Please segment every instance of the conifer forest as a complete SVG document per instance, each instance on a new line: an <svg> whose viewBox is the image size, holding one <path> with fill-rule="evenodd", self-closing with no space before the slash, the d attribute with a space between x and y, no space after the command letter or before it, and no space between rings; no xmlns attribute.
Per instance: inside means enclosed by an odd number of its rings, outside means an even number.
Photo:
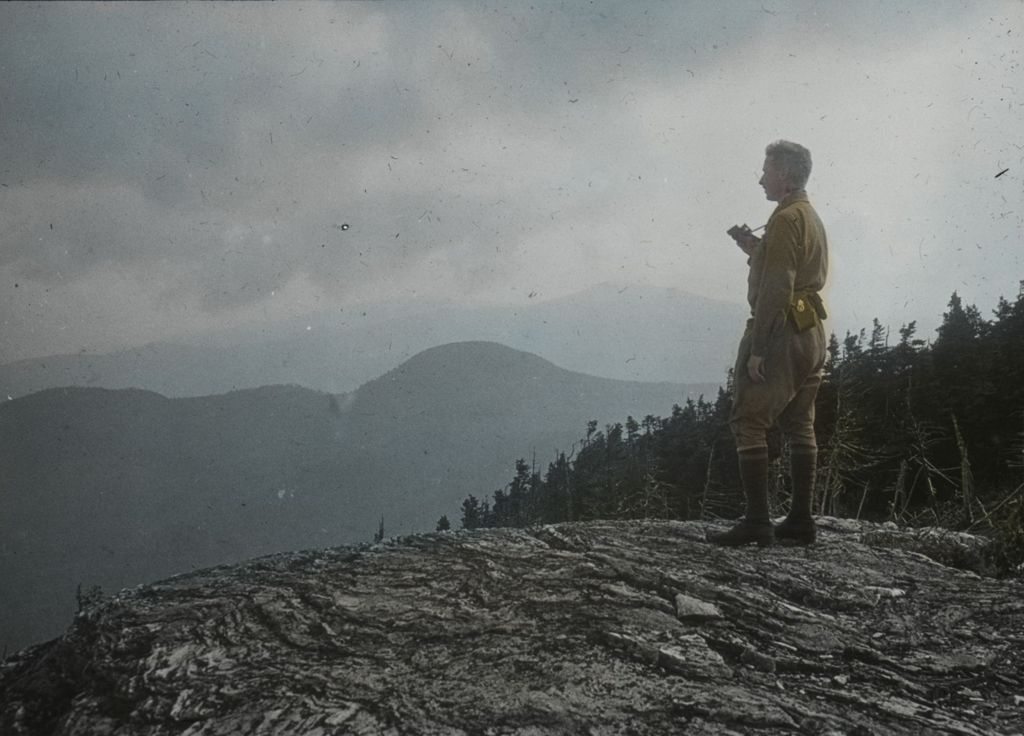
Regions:
<svg viewBox="0 0 1024 736"><path fill-rule="evenodd" d="M829 340L824 379L815 408L819 451L815 512L819 514L966 531L993 537L989 558L992 574L1019 574L1024 556L1024 288L1013 302L1001 297L990 320L953 293L933 341L919 336L913 321L893 335L875 319L871 329ZM516 526L596 519L733 519L742 513L743 504L734 443L728 426L731 375L716 397L673 406L669 416L627 417L624 422L600 428L591 420L578 444L557 452L542 472L537 458L517 460L512 480L489 499L470 496L462 502L462 528ZM770 439L773 460L770 487L774 515L782 515L788 506L788 462L780 433Z"/></svg>

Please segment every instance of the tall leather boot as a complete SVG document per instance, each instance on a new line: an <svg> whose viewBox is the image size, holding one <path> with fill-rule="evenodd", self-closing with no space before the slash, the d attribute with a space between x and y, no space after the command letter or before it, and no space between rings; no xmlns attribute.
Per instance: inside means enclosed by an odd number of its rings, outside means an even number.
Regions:
<svg viewBox="0 0 1024 736"><path fill-rule="evenodd" d="M719 533L709 533L707 537L709 542L722 546L739 546L754 543L761 547L769 546L773 540L773 528L770 520L767 494L769 461L767 448L753 448L739 452L739 470L746 500L746 509L744 518L728 531Z"/></svg>
<svg viewBox="0 0 1024 736"><path fill-rule="evenodd" d="M791 447L792 504L788 515L775 529L775 537L780 543L807 545L816 541L816 530L812 515L812 508L815 487L817 447L795 445Z"/></svg>

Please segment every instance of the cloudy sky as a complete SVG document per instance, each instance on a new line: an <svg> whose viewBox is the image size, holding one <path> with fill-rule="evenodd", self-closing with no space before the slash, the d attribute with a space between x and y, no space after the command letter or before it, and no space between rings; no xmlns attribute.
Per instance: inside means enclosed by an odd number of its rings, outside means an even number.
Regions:
<svg viewBox="0 0 1024 736"><path fill-rule="evenodd" d="M564 295L600 283L672 287L719 299L743 301L746 265L723 232L733 223L763 224L772 209L757 184L766 143L783 137L808 145L816 163L808 189L828 228L834 261L829 298L835 330L917 321L928 338L954 289L988 315L1000 295L1015 297L1024 274L1024 69L1024 4L1019 0L887 2L680 2L423 2L298 3L17 3L0 5L0 362L55 353L107 350L381 300L435 299L515 305Z"/></svg>

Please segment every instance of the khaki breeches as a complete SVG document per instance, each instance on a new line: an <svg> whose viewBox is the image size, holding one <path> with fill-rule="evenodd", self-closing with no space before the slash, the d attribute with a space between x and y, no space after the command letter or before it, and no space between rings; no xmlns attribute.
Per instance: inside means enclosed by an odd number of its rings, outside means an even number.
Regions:
<svg viewBox="0 0 1024 736"><path fill-rule="evenodd" d="M779 328L782 334L772 336L764 363L765 382L759 384L752 381L746 371L751 349L751 331L747 330L740 342L734 373L734 393L730 424L739 451L767 446L767 432L776 421L794 446L817 447L814 430L815 400L821 382L826 353L824 328L820 323L800 334L787 319Z"/></svg>

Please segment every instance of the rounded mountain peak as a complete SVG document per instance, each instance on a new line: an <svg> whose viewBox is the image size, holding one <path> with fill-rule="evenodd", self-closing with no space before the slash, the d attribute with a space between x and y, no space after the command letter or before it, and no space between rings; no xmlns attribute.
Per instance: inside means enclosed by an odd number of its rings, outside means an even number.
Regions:
<svg viewBox="0 0 1024 736"><path fill-rule="evenodd" d="M469 341L442 345L422 351L394 369L359 388L357 400L379 399L383 393L390 396L416 396L423 398L425 393L444 394L453 397L504 386L509 387L526 383L553 382L566 375L575 375L533 354L519 351L497 343L484 341Z"/></svg>

